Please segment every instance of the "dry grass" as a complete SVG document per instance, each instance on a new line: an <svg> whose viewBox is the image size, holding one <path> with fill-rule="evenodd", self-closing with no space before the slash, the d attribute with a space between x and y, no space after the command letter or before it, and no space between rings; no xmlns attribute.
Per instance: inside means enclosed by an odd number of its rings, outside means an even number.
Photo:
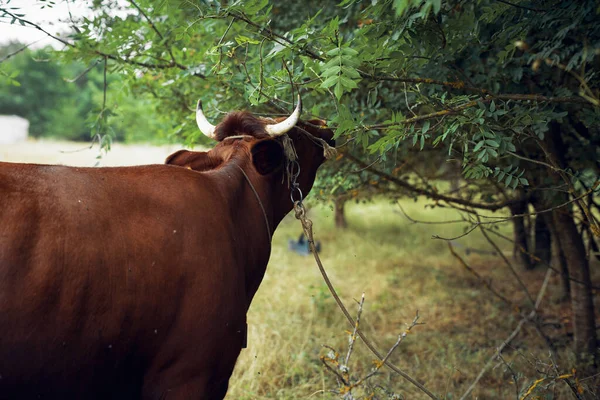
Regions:
<svg viewBox="0 0 600 400"><path fill-rule="evenodd" d="M366 298L362 327L382 350L387 350L418 310L425 325L416 327L392 358L395 363L442 398L453 399L460 397L495 350L517 325L520 317L482 287L449 253L446 241L431 239L433 234L449 238L464 232L460 225L429 225L413 224L397 213L398 207L382 200L371 204L351 205L347 211L350 227L346 232L333 228L333 211L326 207L314 207L311 211L317 239L323 242L322 258L332 280L348 306L355 310L355 302L364 290ZM275 235L272 258L264 280L249 313L249 348L243 351L230 384L228 399L307 398L336 398L322 390L336 388L335 379L323 369L319 359L324 343L344 352L347 345L347 325L320 277L312 256L305 257L288 252L286 248L287 239L296 238L301 229L298 221L288 216ZM519 375L519 385L523 391L540 376L529 362L548 361L548 350L533 328L527 327L504 353L504 357ZM458 248L458 252L481 274L492 281L494 286L521 307L528 307L525 297L500 259L490 255L464 254L464 249ZM498 365L484 377L470 398L516 398L511 372L503 365ZM557 275L552 279L542 306L544 315L557 322L568 313L568 304L559 303L560 283ZM404 201L403 206L413 218L424 220L444 220L456 218L456 213L446 209L424 209L425 201ZM562 373L570 372L571 355L567 346L569 325L545 330L557 343L560 349ZM427 398L400 377L386 374L381 376L380 384L411 398ZM358 375L363 375L373 367L373 358L359 342L351 369ZM542 270L526 272L515 264L521 277L535 297L545 274ZM481 250L492 250L488 242L476 231L457 242ZM553 399L566 394L566 385L561 383L545 392ZM507 243L499 243L510 258L512 247ZM501 226L501 231L510 235L510 226Z"/></svg>
<svg viewBox="0 0 600 400"><path fill-rule="evenodd" d="M323 245L322 258L333 282L348 307L355 312L355 300L365 291L366 300L361 327L383 350L387 350L418 310L425 325L416 327L399 348L391 360L443 399L457 399L470 384L497 347L517 325L519 316L481 286L449 253L446 241L431 239L432 235L450 237L462 234L464 226L412 224L399 214L397 206L382 200L368 204L350 204L347 211L350 228L344 231L333 228L333 212L330 207L316 206L310 210L316 237ZM327 290L311 256L301 256L287 251L287 240L298 237L301 230L299 222L289 215L276 231L270 265L248 315L249 333L247 349L243 350L230 383L227 399L295 399L299 398L332 399L337 397L324 391L336 388L335 379L325 371L319 360L323 343L345 352L348 326ZM58 151L82 148L78 143L30 142L28 146L0 146L0 160L69 164L93 166L98 150L65 154ZM503 355L518 375L521 392L541 376L530 362L537 360L548 361L548 352L541 339L531 327L526 327ZM554 276L542 305L542 313L547 319L561 323L545 330L559 346L561 373L570 372L572 360L569 348L571 329L567 320L568 304L560 303L560 281ZM498 257L473 254L466 256L463 248L456 248L466 261L506 296L524 308L527 304L507 268ZM101 160L103 165L159 163L177 147L127 146L115 145L110 153ZM495 399L516 398L511 373L502 365L497 365L481 381L470 398ZM421 220L454 220L457 214L449 209L425 208L426 201L403 201L403 206L412 217ZM377 378L380 384L410 399L420 399L426 397L402 378L385 372ZM350 365L353 375L363 375L372 368L373 357L359 341ZM545 273L540 270L525 272L517 266L520 275L535 296ZM477 231L457 242L481 250L491 250L490 246ZM563 398L567 392L563 382L543 390L544 398ZM510 257L510 244L499 242ZM504 225L500 230L510 235L510 226Z"/></svg>

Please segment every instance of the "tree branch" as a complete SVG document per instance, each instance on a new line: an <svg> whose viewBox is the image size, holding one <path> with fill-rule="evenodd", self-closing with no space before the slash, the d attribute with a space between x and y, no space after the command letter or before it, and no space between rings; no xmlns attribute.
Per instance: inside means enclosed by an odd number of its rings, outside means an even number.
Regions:
<svg viewBox="0 0 600 400"><path fill-rule="evenodd" d="M173 54L164 37L153 22L148 16L138 5L134 0L129 0L130 2L140 13L147 21L151 27L163 42L167 48L167 50L171 58L172 63L173 65L177 64L176 60Z"/></svg>
<svg viewBox="0 0 600 400"><path fill-rule="evenodd" d="M162 69L177 68L181 70L189 70L187 66L180 64L174 61L164 64L152 64L118 57L112 54L105 53L99 50L91 49L90 53L121 63L142 67L149 69ZM1 12L17 20L42 32L51 38L58 41L68 47L76 48L76 45L65 40L50 33L37 24L17 16L6 9L0 7L0 12ZM193 75L200 78L205 79L204 75L195 72Z"/></svg>
<svg viewBox="0 0 600 400"><path fill-rule="evenodd" d="M372 165L370 166L348 152L344 152L345 157L346 157L359 166L401 187L410 191L410 192L422 195L434 200L445 201L449 203L458 204L465 206L493 211L497 211L514 203L516 200L512 200L496 203L479 203L459 198L444 195L417 187L412 185L406 181L388 174L373 167Z"/></svg>
<svg viewBox="0 0 600 400"><path fill-rule="evenodd" d="M557 103L566 103L589 104L589 101L579 97L551 97L535 94L495 94L486 89L466 85L464 81L444 81L425 78L414 78L390 76L378 76L361 72L361 77L376 81L387 81L408 83L421 84L430 84L443 86L451 89L460 90L477 93L488 96L501 100L528 101L550 102Z"/></svg>

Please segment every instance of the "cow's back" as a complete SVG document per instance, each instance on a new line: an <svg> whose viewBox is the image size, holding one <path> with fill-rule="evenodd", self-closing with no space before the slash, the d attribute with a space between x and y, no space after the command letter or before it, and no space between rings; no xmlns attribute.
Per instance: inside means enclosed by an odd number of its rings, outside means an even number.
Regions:
<svg viewBox="0 0 600 400"><path fill-rule="evenodd" d="M25 396L61 395L65 397L110 397L135 398L140 395L141 382L150 367L160 368L169 361L152 360L173 338L173 328L178 324L191 324L193 308L201 309L206 320L232 317L214 295L207 304L194 304L194 291L221 290L220 296L244 298L236 287L218 287L223 282L236 277L234 271L226 270L233 262L226 254L218 258L202 252L203 245L216 249L210 241L229 232L230 223L218 212L219 202L202 194L210 191L218 200L218 190L207 191L208 180L202 183L205 192L196 193L191 171L167 166L94 169L0 163L0 322L3 332L0 336L0 397L13 391ZM212 213L196 211L192 207L214 209Z"/></svg>

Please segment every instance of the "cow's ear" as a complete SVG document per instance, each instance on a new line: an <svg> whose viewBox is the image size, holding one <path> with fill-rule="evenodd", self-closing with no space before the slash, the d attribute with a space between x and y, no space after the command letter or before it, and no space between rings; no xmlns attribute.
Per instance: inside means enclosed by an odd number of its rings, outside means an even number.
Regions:
<svg viewBox="0 0 600 400"><path fill-rule="evenodd" d="M282 145L278 141L271 139L267 139L259 142L254 145L251 150L252 156L252 160L256 170L262 175L266 175L275 171L282 167L284 160L284 154Z"/></svg>
<svg viewBox="0 0 600 400"><path fill-rule="evenodd" d="M194 152L185 150L181 150L174 153L167 157L165 164L175 165L190 169L197 171L203 171L215 168L214 162L209 157L207 152Z"/></svg>

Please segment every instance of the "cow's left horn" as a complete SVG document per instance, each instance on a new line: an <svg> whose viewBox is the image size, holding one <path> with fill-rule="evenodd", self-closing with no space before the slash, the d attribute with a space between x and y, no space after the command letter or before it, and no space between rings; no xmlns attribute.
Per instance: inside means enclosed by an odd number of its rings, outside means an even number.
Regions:
<svg viewBox="0 0 600 400"><path fill-rule="evenodd" d="M206 118L202 110L202 101L198 100L196 111L196 121L199 128L202 133L208 137L216 140L215 132L215 126L210 123Z"/></svg>
<svg viewBox="0 0 600 400"><path fill-rule="evenodd" d="M269 135L274 136L279 136L284 134L290 130L295 126L299 119L302 109L302 107L300 95L298 95L297 105L293 113L285 120L281 122L276 124L266 125L265 129Z"/></svg>

